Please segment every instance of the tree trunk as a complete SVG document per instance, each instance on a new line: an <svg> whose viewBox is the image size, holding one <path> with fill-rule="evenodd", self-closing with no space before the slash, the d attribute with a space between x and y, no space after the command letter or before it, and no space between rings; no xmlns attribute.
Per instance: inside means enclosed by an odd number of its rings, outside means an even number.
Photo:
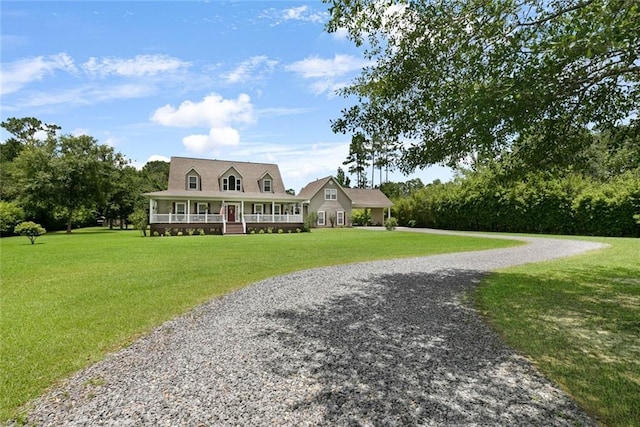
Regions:
<svg viewBox="0 0 640 427"><path fill-rule="evenodd" d="M69 234L71 233L72 227L72 211L70 211L68 215L67 222L67 226L66 233Z"/></svg>

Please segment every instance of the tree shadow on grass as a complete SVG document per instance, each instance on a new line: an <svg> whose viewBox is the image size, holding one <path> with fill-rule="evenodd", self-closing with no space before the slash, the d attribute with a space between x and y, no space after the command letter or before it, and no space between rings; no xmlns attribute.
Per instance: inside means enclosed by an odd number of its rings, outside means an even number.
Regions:
<svg viewBox="0 0 640 427"><path fill-rule="evenodd" d="M449 271L430 274L392 274L371 278L360 290L305 310L278 311L271 316L283 327L268 332L289 350L290 358L286 363L276 360L268 361L268 369L282 377L301 376L312 379L316 386L311 398L299 398L291 410L321 409L327 425L573 425L593 424L574 404L536 373L525 360L513 354L463 301L468 290L483 277L481 273L469 271Z"/></svg>

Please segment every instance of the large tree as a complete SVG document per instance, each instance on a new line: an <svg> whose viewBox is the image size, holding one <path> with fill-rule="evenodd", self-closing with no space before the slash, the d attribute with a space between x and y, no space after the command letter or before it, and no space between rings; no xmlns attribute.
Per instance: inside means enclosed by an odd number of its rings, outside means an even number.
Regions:
<svg viewBox="0 0 640 427"><path fill-rule="evenodd" d="M351 85L341 90L342 95L356 97L357 104L342 111L342 117L332 122L334 132L351 133L379 129L403 139L401 169L407 173L417 167L440 163L455 165L462 159L492 157L501 152L518 150L517 154L540 166L567 158L564 154L582 147L585 128L610 131L631 117L637 116L640 103L640 8L636 0L323 0L331 4L328 31L346 29L354 43L365 47L365 57L373 61Z"/></svg>
<svg viewBox="0 0 640 427"><path fill-rule="evenodd" d="M370 152L368 146L369 141L366 138L363 133L356 133L352 138L347 159L342 164L349 167L348 172L356 176L356 188L366 188L367 184L367 178L366 169L369 164L367 160L370 156Z"/></svg>
<svg viewBox="0 0 640 427"><path fill-rule="evenodd" d="M85 135L78 136L64 135L55 137L51 135L44 141L33 140L27 143L12 163L12 178L19 189L18 201L30 212L48 212L64 219L67 225L67 232L70 234L74 215L84 210L93 210L98 205L104 205L114 183L114 169L123 165L125 161L120 154L114 152L113 148L105 145L99 145L93 137Z"/></svg>

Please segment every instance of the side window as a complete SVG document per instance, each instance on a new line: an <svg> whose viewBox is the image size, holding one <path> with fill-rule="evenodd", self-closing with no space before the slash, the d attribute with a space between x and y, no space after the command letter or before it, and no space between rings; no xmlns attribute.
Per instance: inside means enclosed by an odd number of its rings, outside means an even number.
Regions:
<svg viewBox="0 0 640 427"><path fill-rule="evenodd" d="M318 217L317 221L319 226L324 226L325 224L325 212L323 211L318 211Z"/></svg>
<svg viewBox="0 0 640 427"><path fill-rule="evenodd" d="M262 204L255 204L254 207L254 214L263 214L264 209L264 205Z"/></svg>
<svg viewBox="0 0 640 427"><path fill-rule="evenodd" d="M263 192L269 192L273 191L270 189L272 188L271 184L271 179L264 179L263 182Z"/></svg>
<svg viewBox="0 0 640 427"><path fill-rule="evenodd" d="M344 211L338 211L336 217L337 215L337 225L344 225Z"/></svg>

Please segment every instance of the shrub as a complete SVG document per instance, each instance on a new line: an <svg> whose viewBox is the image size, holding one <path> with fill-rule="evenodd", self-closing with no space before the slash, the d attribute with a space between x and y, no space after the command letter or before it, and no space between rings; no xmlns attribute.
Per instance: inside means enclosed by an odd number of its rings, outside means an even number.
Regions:
<svg viewBox="0 0 640 427"><path fill-rule="evenodd" d="M279 229L278 230L278 234L283 234L284 232L285 231L281 228Z"/></svg>
<svg viewBox="0 0 640 427"><path fill-rule="evenodd" d="M296 232L299 233L303 232L302 231L300 228L296 228Z"/></svg>
<svg viewBox="0 0 640 427"><path fill-rule="evenodd" d="M357 209L352 211L352 224L356 226L364 226L371 225L371 217L369 209Z"/></svg>
<svg viewBox="0 0 640 427"><path fill-rule="evenodd" d="M273 232L273 227L268 227L267 229L267 233L270 234L274 233Z"/></svg>
<svg viewBox="0 0 640 427"><path fill-rule="evenodd" d="M0 201L0 234L8 234L12 232L16 224L17 224L24 220L24 214L23 210L19 206L12 202Z"/></svg>
<svg viewBox="0 0 640 427"><path fill-rule="evenodd" d="M198 230L198 234L202 236L204 236L206 234L204 229L200 228Z"/></svg>
<svg viewBox="0 0 640 427"><path fill-rule="evenodd" d="M177 236L183 236L183 232L182 231L178 231Z"/></svg>
<svg viewBox="0 0 640 427"><path fill-rule="evenodd" d="M171 229L169 228L168 227L165 231L164 236L169 237L171 236Z"/></svg>
<svg viewBox="0 0 640 427"><path fill-rule="evenodd" d="M398 226L398 222L396 218L392 217L390 217L386 219L384 223L386 229L390 231L393 231Z"/></svg>
<svg viewBox="0 0 640 427"><path fill-rule="evenodd" d="M193 229L189 228L188 230L187 228L187 232L189 236L193 236L193 235L195 231L195 229Z"/></svg>
<svg viewBox="0 0 640 427"><path fill-rule="evenodd" d="M304 224L304 228L305 230L309 230L316 227L317 223L318 216L317 212L313 211L314 212L309 212L309 213L305 219Z"/></svg>
<svg viewBox="0 0 640 427"><path fill-rule="evenodd" d="M155 237L161 236L160 235L158 231L154 231L153 234L154 238Z"/></svg>
<svg viewBox="0 0 640 427"><path fill-rule="evenodd" d="M258 233L259 234L264 234L265 233L264 229L260 229Z"/></svg>
<svg viewBox="0 0 640 427"><path fill-rule="evenodd" d="M33 246L37 237L46 233L46 230L39 224L35 223L31 221L26 221L28 222L23 222L17 225L14 230L16 234L22 235L28 238Z"/></svg>

